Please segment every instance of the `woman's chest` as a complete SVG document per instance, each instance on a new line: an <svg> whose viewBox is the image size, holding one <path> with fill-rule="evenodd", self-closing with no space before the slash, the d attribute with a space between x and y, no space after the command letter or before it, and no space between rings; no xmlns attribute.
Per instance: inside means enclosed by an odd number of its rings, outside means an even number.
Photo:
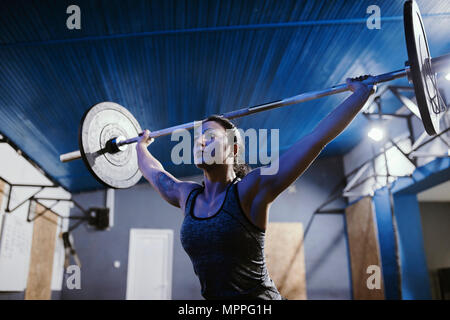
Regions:
<svg viewBox="0 0 450 320"><path fill-rule="evenodd" d="M195 217L200 218L209 218L215 216L219 212L223 205L225 194L219 196L212 200L208 200L204 199L203 195L199 194L195 200L192 208L192 212Z"/></svg>

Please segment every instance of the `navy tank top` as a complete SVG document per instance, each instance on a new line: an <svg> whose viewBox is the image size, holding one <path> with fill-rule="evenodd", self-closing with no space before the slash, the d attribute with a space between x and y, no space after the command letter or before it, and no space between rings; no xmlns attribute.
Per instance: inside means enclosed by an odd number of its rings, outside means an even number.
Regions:
<svg viewBox="0 0 450 320"><path fill-rule="evenodd" d="M225 197L221 207L213 216L204 218L196 217L193 211L195 200L198 194L203 192L204 188L200 187L192 190L186 201L184 220L180 231L181 243L191 260L196 274L200 280L202 296L206 299L254 299L277 300L284 299L278 291L274 283L270 278L265 264L264 249L265 232L253 224L244 213L241 207L237 190L237 183L241 180L237 177L227 188Z"/></svg>

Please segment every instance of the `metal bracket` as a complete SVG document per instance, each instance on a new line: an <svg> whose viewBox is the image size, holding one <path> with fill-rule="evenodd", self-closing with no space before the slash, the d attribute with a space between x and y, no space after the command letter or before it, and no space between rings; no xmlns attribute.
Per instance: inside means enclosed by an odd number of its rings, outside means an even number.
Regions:
<svg viewBox="0 0 450 320"><path fill-rule="evenodd" d="M12 214L16 210L23 205L28 202L27 222L32 222L41 217L47 212L50 212L55 215L62 219L78 220L83 221L87 221L89 218L89 213L78 203L72 198L68 199L57 198L47 197L39 197L38 194L47 188L59 188L55 185L47 185L25 184L15 184L0 176L0 180L9 186L9 190L7 194L7 202L5 210L5 213ZM18 187L35 187L39 189L23 200L12 208L11 205L11 201L14 188ZM84 216L64 216L53 209L56 205L63 201L70 202L82 212ZM44 210L32 216L31 207L32 202L37 203L44 208ZM49 206L44 205L41 201L54 201L56 202ZM69 228L72 230L75 228Z"/></svg>

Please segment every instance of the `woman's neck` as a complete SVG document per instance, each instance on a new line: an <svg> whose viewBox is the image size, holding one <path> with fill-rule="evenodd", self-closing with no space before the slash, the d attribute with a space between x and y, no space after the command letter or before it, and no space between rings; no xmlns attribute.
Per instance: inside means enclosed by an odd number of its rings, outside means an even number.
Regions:
<svg viewBox="0 0 450 320"><path fill-rule="evenodd" d="M212 168L209 170L204 170L204 197L207 199L214 199L218 195L225 191L229 183L235 179L236 175L234 171L232 166L226 165L228 166L219 166Z"/></svg>

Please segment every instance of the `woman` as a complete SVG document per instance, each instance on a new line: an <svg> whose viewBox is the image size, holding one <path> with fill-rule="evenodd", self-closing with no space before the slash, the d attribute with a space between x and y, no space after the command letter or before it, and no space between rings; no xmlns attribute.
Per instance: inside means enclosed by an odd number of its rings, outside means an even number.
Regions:
<svg viewBox="0 0 450 320"><path fill-rule="evenodd" d="M165 170L159 161L152 156L147 147L154 140L149 138L149 133L147 129L137 145L139 167L144 176L166 201L182 210L184 219L181 229L181 241L193 264L194 270L199 278L203 297L209 299L283 299L268 274L264 259L264 240L270 206L277 196L296 180L309 166L325 146L344 130L357 114L376 88L360 82L369 76L347 79L347 84L353 94L323 120L319 124L310 134L301 139L279 157L278 172L273 175L262 175L260 167L249 172L244 166L235 164L241 143L239 135L230 143L226 129L237 131L229 120L215 116L202 121L202 134L194 141L194 155L196 166L203 170L204 180L203 185L178 180ZM206 158L206 149L215 151L213 163Z"/></svg>

